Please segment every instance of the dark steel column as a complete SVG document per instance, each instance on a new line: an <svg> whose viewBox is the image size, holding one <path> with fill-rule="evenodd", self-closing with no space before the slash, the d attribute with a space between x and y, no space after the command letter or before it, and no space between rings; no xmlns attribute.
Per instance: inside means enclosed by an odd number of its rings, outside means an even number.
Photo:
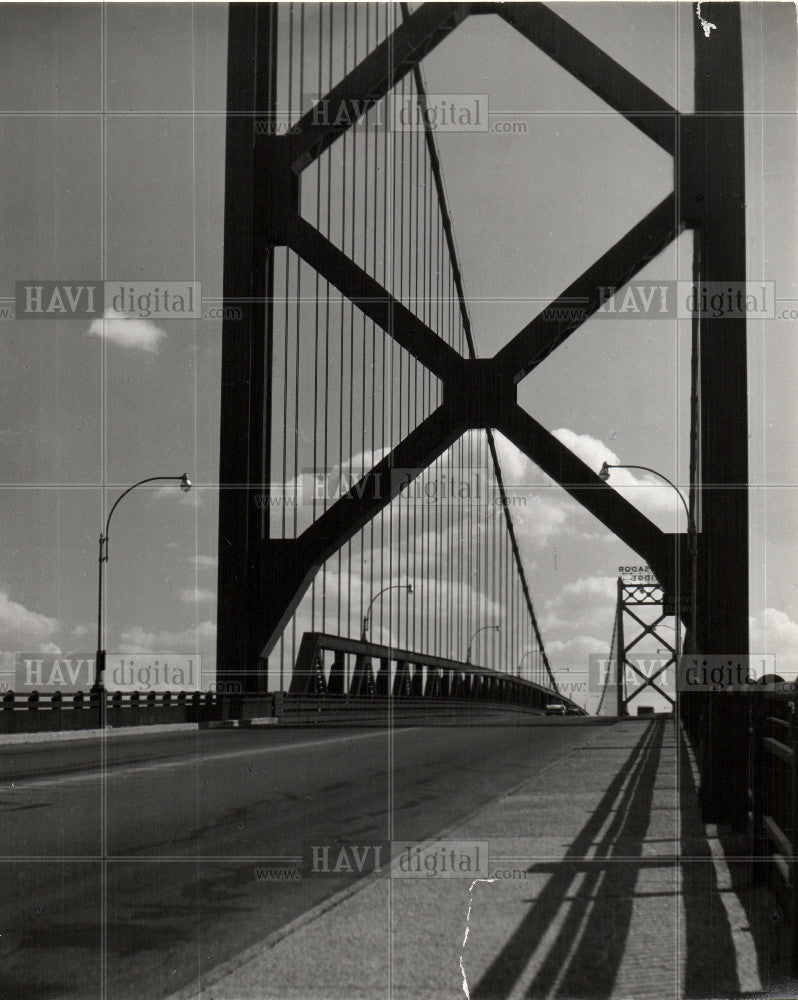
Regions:
<svg viewBox="0 0 798 1000"><path fill-rule="evenodd" d="M748 654L749 630L748 487L746 317L731 316L717 319L701 319L698 334L699 358L699 478L695 644L699 654ZM692 156L693 181L692 202L700 214L696 243L696 276L702 284L714 282L727 286L746 281L746 267L743 83L740 3L702 3L701 18L715 26L707 34L697 16L694 20L695 64L696 155ZM704 695L703 732L702 802L706 820L741 824L745 816L745 780L748 748L746 727L737 696L722 694Z"/></svg>
<svg viewBox="0 0 798 1000"><path fill-rule="evenodd" d="M617 580L617 614L616 637L617 642L616 657L616 682L617 686L616 697L616 713L619 718L628 714L624 694L624 687L626 663L626 650L624 634L624 622L623 618L624 602L623 580L620 575Z"/></svg>
<svg viewBox="0 0 798 1000"><path fill-rule="evenodd" d="M267 243L269 187L266 181L256 122L268 119L274 111L276 80L276 4L230 4L229 12L224 254L224 303L238 305L240 318L224 320L222 335L222 373L220 455L217 680L239 682L245 691L263 690L266 680L258 657L265 641L261 628L263 591L260 552L269 532L267 493L270 476L271 404L271 300L273 277L273 250Z"/></svg>

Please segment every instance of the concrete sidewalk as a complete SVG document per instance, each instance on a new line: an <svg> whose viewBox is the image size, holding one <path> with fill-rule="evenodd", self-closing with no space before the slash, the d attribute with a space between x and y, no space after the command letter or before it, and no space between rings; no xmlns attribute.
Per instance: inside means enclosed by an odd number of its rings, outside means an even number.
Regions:
<svg viewBox="0 0 798 1000"><path fill-rule="evenodd" d="M744 859L727 861L715 832L700 823L689 749L677 743L673 718L623 721L607 728L585 730L584 744L445 834L446 841L488 841L489 878L466 877L413 879L396 877L396 871L371 878L203 978L202 987L176 996L220 1000L429 1000L516 1000L541 997L679 1000L683 997L797 996L786 981L772 906L765 890L750 888L750 863Z"/></svg>
<svg viewBox="0 0 798 1000"><path fill-rule="evenodd" d="M158 724L98 729L45 731L8 734L0 734L0 746L22 745L44 743L50 744L86 740L90 741L110 738L198 731L199 727L197 723L175 723L171 724Z"/></svg>

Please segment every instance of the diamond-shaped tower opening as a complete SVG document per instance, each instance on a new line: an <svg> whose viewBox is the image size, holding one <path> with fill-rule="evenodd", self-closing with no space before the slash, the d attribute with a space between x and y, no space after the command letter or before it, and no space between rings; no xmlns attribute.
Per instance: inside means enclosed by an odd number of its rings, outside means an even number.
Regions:
<svg viewBox="0 0 798 1000"><path fill-rule="evenodd" d="M487 131L436 131L436 136L480 355L494 353L673 190L673 162L671 156L498 16L471 17L425 59L423 69L428 91L439 93L483 94L489 110Z"/></svg>

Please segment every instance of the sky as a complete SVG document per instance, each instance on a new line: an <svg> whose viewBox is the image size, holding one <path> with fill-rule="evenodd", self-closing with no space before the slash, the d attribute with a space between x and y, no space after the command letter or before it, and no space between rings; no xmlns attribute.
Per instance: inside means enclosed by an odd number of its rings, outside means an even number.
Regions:
<svg viewBox="0 0 798 1000"><path fill-rule="evenodd" d="M206 319L124 321L0 319L0 486L0 649L63 652L95 649L97 542L104 512L123 488L144 476L189 474L196 487L186 496L173 486L142 489L113 516L108 582L106 646L125 652L196 652L211 668L214 659L220 343L221 323L208 315L221 297L224 154L226 5L208 4L79 4L4 4L0 57L0 142L5 182L0 187L0 309L13 303L15 280L199 280ZM488 94L492 119L524 123L523 133L437 133L444 176L479 354L489 356L671 190L670 158L497 18L478 17L460 26L423 64L428 92ZM689 328L674 322L619 322L591 320L520 385L519 402L595 469L604 461L652 465L679 483L687 483ZM774 653L782 673L798 668L796 384L796 321L771 319L750 326L751 649ZM513 513L546 647L559 677L584 668L587 654L607 651L618 567L640 560L502 440L501 462L512 485L532 488L536 501ZM777 299L798 306L795 272L795 15L793 5L748 3L744 11L749 277L775 282ZM555 4L555 9L681 110L691 110L691 4ZM611 482L664 529L682 525L678 499L651 481L617 471ZM653 281L690 277L690 239L685 234L645 270Z"/></svg>

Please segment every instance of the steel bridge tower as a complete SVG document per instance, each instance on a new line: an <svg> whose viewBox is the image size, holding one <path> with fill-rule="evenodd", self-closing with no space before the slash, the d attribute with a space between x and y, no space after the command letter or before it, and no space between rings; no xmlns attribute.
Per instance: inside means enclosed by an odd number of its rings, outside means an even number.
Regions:
<svg viewBox="0 0 798 1000"><path fill-rule="evenodd" d="M248 691L263 686L262 659L270 654L321 566L394 501L402 488L394 469L425 470L469 431L499 431L646 562L681 615L687 634L685 650L742 655L748 652L748 517L746 321L739 316L694 321L694 410L691 463L691 496L697 543L694 556L687 533L663 533L517 404L517 385L601 306L601 287L621 287L686 229L693 230L695 281L737 283L746 278L742 53L739 3L703 3L694 21L694 113L682 114L546 6L539 3L428 3L365 36L356 62L338 79L305 80L306 88L324 96L321 117L311 106L300 110L290 132L279 136L261 126L278 115L278 4L230 5L224 299L242 304L241 319L225 319L223 331L219 549L219 676L241 679ZM432 315L409 306L400 286L388 286L350 245L337 243L302 213L308 178L337 140L350 136L393 90L418 80L422 60L468 17L500 17L673 157L673 192L490 358L475 358L466 321L461 345L442 336ZM440 389L422 419L361 475L357 484L291 538L274 531L268 512L255 498L269 494L273 475L276 268L276 249L286 248L415 360ZM737 704L728 696L695 695L684 708L703 734L703 797L708 818L738 816L740 805L723 790L747 762ZM556 307L576 298L588 303L585 317L576 321ZM533 613L510 522L507 527L529 615ZM453 258L447 295L462 300L459 272ZM440 246L451 245L451 223L443 203ZM431 180L441 180L434 144L426 146ZM324 45L333 46L333 13ZM300 86L292 70L288 85Z"/></svg>

